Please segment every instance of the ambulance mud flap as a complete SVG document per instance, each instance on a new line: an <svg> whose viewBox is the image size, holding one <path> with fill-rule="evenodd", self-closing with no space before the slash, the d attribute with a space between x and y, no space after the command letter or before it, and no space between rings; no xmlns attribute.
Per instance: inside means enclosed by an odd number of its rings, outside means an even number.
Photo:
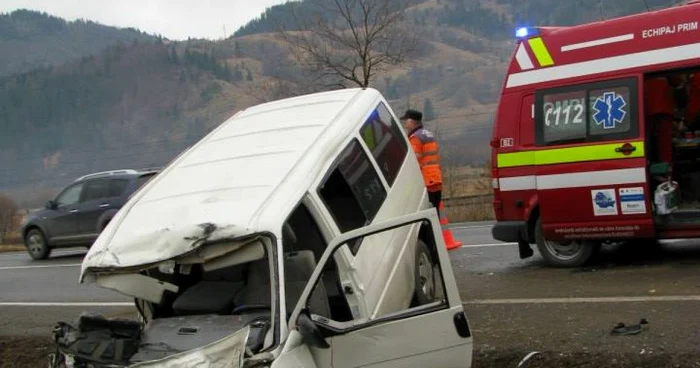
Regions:
<svg viewBox="0 0 700 368"><path fill-rule="evenodd" d="M519 253L520 259L525 259L534 256L534 252L528 241L520 240L518 242Z"/></svg>
<svg viewBox="0 0 700 368"><path fill-rule="evenodd" d="M517 242L520 256L521 259L525 259L535 255L530 245L529 238L528 223L525 221L502 221L496 223L492 229L492 235L494 239L505 242Z"/></svg>

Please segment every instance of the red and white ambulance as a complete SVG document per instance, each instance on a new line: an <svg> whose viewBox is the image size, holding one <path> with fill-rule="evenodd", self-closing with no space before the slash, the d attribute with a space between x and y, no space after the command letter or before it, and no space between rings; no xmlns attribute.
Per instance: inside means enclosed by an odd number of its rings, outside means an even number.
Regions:
<svg viewBox="0 0 700 368"><path fill-rule="evenodd" d="M700 0L676 7L572 27L545 27L519 28L516 33L518 41L505 78L494 127L492 146L494 208L497 220L492 232L495 239L519 244L521 259L533 255L529 244L535 244L548 263L558 266L577 266L586 262L605 242L636 239L700 238L700 65Z"/></svg>

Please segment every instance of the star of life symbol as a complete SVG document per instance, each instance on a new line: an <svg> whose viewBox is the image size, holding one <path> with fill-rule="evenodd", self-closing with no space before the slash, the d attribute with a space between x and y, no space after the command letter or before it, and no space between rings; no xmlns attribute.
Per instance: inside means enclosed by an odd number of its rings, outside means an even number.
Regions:
<svg viewBox="0 0 700 368"><path fill-rule="evenodd" d="M625 99L620 95L614 92L605 92L602 96L597 99L593 107L596 111L593 116L597 124L603 126L603 129L611 129L615 128L617 124L621 124L626 115L625 106L627 105Z"/></svg>

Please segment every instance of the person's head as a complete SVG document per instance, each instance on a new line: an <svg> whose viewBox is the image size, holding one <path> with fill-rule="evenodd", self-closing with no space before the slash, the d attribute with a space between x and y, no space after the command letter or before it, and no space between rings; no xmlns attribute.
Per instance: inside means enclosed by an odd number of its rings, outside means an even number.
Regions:
<svg viewBox="0 0 700 368"><path fill-rule="evenodd" d="M411 109L408 109L400 119L404 128L406 132L410 132L419 127L422 126L422 113L419 111Z"/></svg>

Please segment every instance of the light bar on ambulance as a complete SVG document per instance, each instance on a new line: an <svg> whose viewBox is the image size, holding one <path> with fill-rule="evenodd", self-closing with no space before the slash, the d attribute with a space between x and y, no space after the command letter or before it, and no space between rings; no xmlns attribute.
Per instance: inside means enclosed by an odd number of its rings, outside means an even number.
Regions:
<svg viewBox="0 0 700 368"><path fill-rule="evenodd" d="M516 29L516 38L520 39L524 39L535 36L539 35L539 29L534 27L520 27Z"/></svg>

